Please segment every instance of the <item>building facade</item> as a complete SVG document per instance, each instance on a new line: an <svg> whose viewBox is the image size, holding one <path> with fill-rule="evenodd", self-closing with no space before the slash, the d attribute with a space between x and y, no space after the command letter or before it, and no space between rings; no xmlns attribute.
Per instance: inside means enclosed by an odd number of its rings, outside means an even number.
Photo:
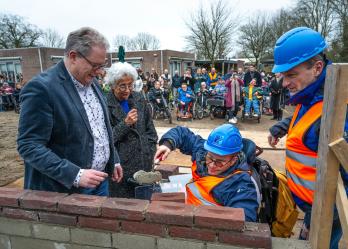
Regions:
<svg viewBox="0 0 348 249"><path fill-rule="evenodd" d="M195 55L192 53L183 52L171 50L146 50L142 51L131 51L125 53L125 61L132 64L135 68L141 68L145 72L151 72L152 67L158 73L162 74L165 69L167 69L172 76L176 70L179 72L179 75L183 75L184 71L189 67L193 67L195 64ZM117 53L110 54L113 63L118 61Z"/></svg>
<svg viewBox="0 0 348 249"><path fill-rule="evenodd" d="M46 70L64 58L64 49L58 48L37 47L35 48L0 49L0 74L6 77L7 81L11 83L22 82L26 82L39 73ZM164 69L169 69L170 74L174 74L174 71L178 70L180 75L189 67L194 67L195 56L191 53L169 50L150 50L146 51L138 51L126 52L125 60L130 63L135 67L139 67L145 72L150 72L153 67L159 74L163 73ZM106 58L109 66L118 60L117 53L108 53Z"/></svg>

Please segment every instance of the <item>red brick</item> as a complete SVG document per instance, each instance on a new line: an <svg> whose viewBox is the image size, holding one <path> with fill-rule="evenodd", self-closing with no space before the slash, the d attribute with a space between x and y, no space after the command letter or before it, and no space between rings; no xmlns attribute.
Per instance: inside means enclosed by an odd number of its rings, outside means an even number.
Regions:
<svg viewBox="0 0 348 249"><path fill-rule="evenodd" d="M58 211L60 212L67 213L84 215L89 216L100 216L101 214L101 206L105 200L108 198L99 196L87 195L72 194L72 195L66 197L62 199L58 202Z"/></svg>
<svg viewBox="0 0 348 249"><path fill-rule="evenodd" d="M149 204L149 201L145 200L134 199L118 198L109 198L103 203L102 208L102 216L105 217L121 219L130 220L141 221L145 219L145 211Z"/></svg>
<svg viewBox="0 0 348 249"><path fill-rule="evenodd" d="M76 226L77 222L77 216L61 214L57 213L41 212L39 212L39 218L41 222L56 224L58 224L70 226Z"/></svg>
<svg viewBox="0 0 348 249"><path fill-rule="evenodd" d="M163 165L161 164L156 166L156 171L157 171L161 172L162 176L163 179L167 179L172 175L178 175L179 173L179 166L177 165Z"/></svg>
<svg viewBox="0 0 348 249"><path fill-rule="evenodd" d="M186 205L181 203L171 202L151 202L146 213L146 217L147 221L151 222L169 224L179 225L186 226L192 226L193 222L193 211L194 207L190 205Z"/></svg>
<svg viewBox="0 0 348 249"><path fill-rule="evenodd" d="M112 231L116 232L120 230L119 225L119 221L114 219L108 219L91 217L79 216L78 218L78 222L80 227L91 228L105 230Z"/></svg>
<svg viewBox="0 0 348 249"><path fill-rule="evenodd" d="M153 193L151 197L151 201L161 201L174 202L185 203L185 193L181 192L177 192L175 193Z"/></svg>
<svg viewBox="0 0 348 249"><path fill-rule="evenodd" d="M121 230L126 232L142 234L146 234L151 235L164 237L166 234L165 226L163 225L156 224L150 223L141 222L133 221L121 221Z"/></svg>
<svg viewBox="0 0 348 249"><path fill-rule="evenodd" d="M12 208L3 208L2 212L2 216L9 217L7 218L22 219L26 220L37 221L38 219L38 215L36 211L32 211L20 209Z"/></svg>
<svg viewBox="0 0 348 249"><path fill-rule="evenodd" d="M271 233L268 224L253 223L247 222L245 228L244 232L224 231L219 231L218 238L219 242L224 243L245 247L258 248L265 248L269 249L272 248Z"/></svg>
<svg viewBox="0 0 348 249"><path fill-rule="evenodd" d="M231 230L242 231L244 228L245 219L244 210L240 208L235 208L215 206L198 206L195 210L194 214L195 226L201 227L205 227L219 229L226 229Z"/></svg>
<svg viewBox="0 0 348 249"><path fill-rule="evenodd" d="M177 237L190 239L194 239L206 241L215 241L216 239L216 233L214 230L202 229L188 227L170 226L168 232L171 237Z"/></svg>
<svg viewBox="0 0 348 249"><path fill-rule="evenodd" d="M56 211L57 209L57 205L58 201L67 196L67 194L61 193L52 192L40 191L29 191L26 193L19 199L20 205L23 208L32 209L43 210L52 211Z"/></svg>
<svg viewBox="0 0 348 249"><path fill-rule="evenodd" d="M17 207L19 206L19 202L18 200L27 190L20 189L14 188L7 188L1 187L0 190L0 206L4 206Z"/></svg>

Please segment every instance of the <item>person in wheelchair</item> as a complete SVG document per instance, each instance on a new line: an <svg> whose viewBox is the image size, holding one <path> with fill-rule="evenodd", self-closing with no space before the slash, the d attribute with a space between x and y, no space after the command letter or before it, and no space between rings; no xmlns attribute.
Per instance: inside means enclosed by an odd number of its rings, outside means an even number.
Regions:
<svg viewBox="0 0 348 249"><path fill-rule="evenodd" d="M249 86L243 88L243 94L245 102L245 107L244 111L245 113L245 117L248 117L252 115L251 112L251 108L253 108L254 112L253 116L258 118L261 114L260 109L260 104L259 102L262 97L263 94L261 88L255 86L256 84L256 78L253 78L249 84Z"/></svg>
<svg viewBox="0 0 348 249"><path fill-rule="evenodd" d="M0 89L0 94L2 99L3 107L6 111L7 110L11 109L14 105L12 98L12 96L14 89L6 82L4 82L2 87Z"/></svg>
<svg viewBox="0 0 348 249"><path fill-rule="evenodd" d="M162 98L162 93L165 99L166 97L166 92L161 89L161 85L159 81L156 81L153 88L151 88L148 94L149 101L153 104L154 109L154 113L155 112L162 110L164 107L163 99Z"/></svg>
<svg viewBox="0 0 348 249"><path fill-rule="evenodd" d="M178 90L178 100L177 98L178 104L178 109L182 115L187 116L189 115L190 107L191 107L194 100L194 95L190 87L188 87L186 82L183 82Z"/></svg>
<svg viewBox="0 0 348 249"><path fill-rule="evenodd" d="M225 86L225 82L221 76L218 76L218 80L217 84L211 92L211 95L213 95L215 99L221 99L223 100L227 90Z"/></svg>
<svg viewBox="0 0 348 249"><path fill-rule="evenodd" d="M197 98L197 103L204 109L208 108L207 107L207 98L211 97L210 96L210 92L207 88L207 86L206 82L201 82L201 84L199 90L196 94Z"/></svg>

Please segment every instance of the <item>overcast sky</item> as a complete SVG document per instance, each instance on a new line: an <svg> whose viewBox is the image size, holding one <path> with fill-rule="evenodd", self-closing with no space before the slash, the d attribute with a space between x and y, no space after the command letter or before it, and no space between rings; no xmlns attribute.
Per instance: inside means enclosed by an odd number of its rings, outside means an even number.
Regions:
<svg viewBox="0 0 348 249"><path fill-rule="evenodd" d="M0 12L15 14L26 17L28 22L37 25L40 29L52 28L58 31L62 36L66 37L69 32L83 26L90 26L96 29L105 35L108 39L111 45L114 37L118 34L134 36L139 32L147 32L152 34L159 38L161 45L161 49L183 50L185 46L184 37L187 30L184 22L194 10L198 8L200 4L208 5L210 0L150 0L99 0L95 1L81 0L0 0ZM226 0L232 8L239 14L243 16L242 20L246 20L251 16L256 14L260 11L266 11L271 13L282 7L288 7L293 5L295 0Z"/></svg>

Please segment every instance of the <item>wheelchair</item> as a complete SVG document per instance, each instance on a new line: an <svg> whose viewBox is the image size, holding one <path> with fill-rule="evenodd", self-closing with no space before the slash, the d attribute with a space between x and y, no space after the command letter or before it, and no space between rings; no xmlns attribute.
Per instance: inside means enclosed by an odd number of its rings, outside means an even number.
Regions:
<svg viewBox="0 0 348 249"><path fill-rule="evenodd" d="M194 115L193 118L196 119L196 118L200 120L204 118L209 116L209 111L207 101L207 96L206 96L203 94L197 94L195 104L194 102L193 111Z"/></svg>
<svg viewBox="0 0 348 249"><path fill-rule="evenodd" d="M184 107L178 100L176 101L177 103L176 117L177 121L184 120L186 120L193 121L194 113L195 104L195 100L194 97L190 103L188 103L187 112L185 113L183 109L184 109Z"/></svg>
<svg viewBox="0 0 348 249"><path fill-rule="evenodd" d="M243 103L243 107L241 121L244 122L244 120L248 119L251 120L257 120L257 121L259 124L261 119L263 106L262 103L262 97L260 98L258 98L259 107L260 115L259 113L257 117L254 116L254 109L251 105L250 114L248 117L245 114L246 102L244 99Z"/></svg>
<svg viewBox="0 0 348 249"><path fill-rule="evenodd" d="M220 97L213 97L207 99L207 105L208 105L210 110L209 113L210 119L212 120L216 117L221 118L225 118L226 122L228 119L227 109L225 106L224 99Z"/></svg>
<svg viewBox="0 0 348 249"><path fill-rule="evenodd" d="M4 94L0 94L1 99L2 97L2 102L3 110L6 111L12 110L15 109L15 105L14 98L13 94L8 94L2 93Z"/></svg>
<svg viewBox="0 0 348 249"><path fill-rule="evenodd" d="M160 103L156 103L149 101L148 102L148 103L153 120L154 119L162 118L168 120L169 124L172 124L172 117L171 110L168 104L167 99L164 95L166 94L163 91L161 94L161 101Z"/></svg>

